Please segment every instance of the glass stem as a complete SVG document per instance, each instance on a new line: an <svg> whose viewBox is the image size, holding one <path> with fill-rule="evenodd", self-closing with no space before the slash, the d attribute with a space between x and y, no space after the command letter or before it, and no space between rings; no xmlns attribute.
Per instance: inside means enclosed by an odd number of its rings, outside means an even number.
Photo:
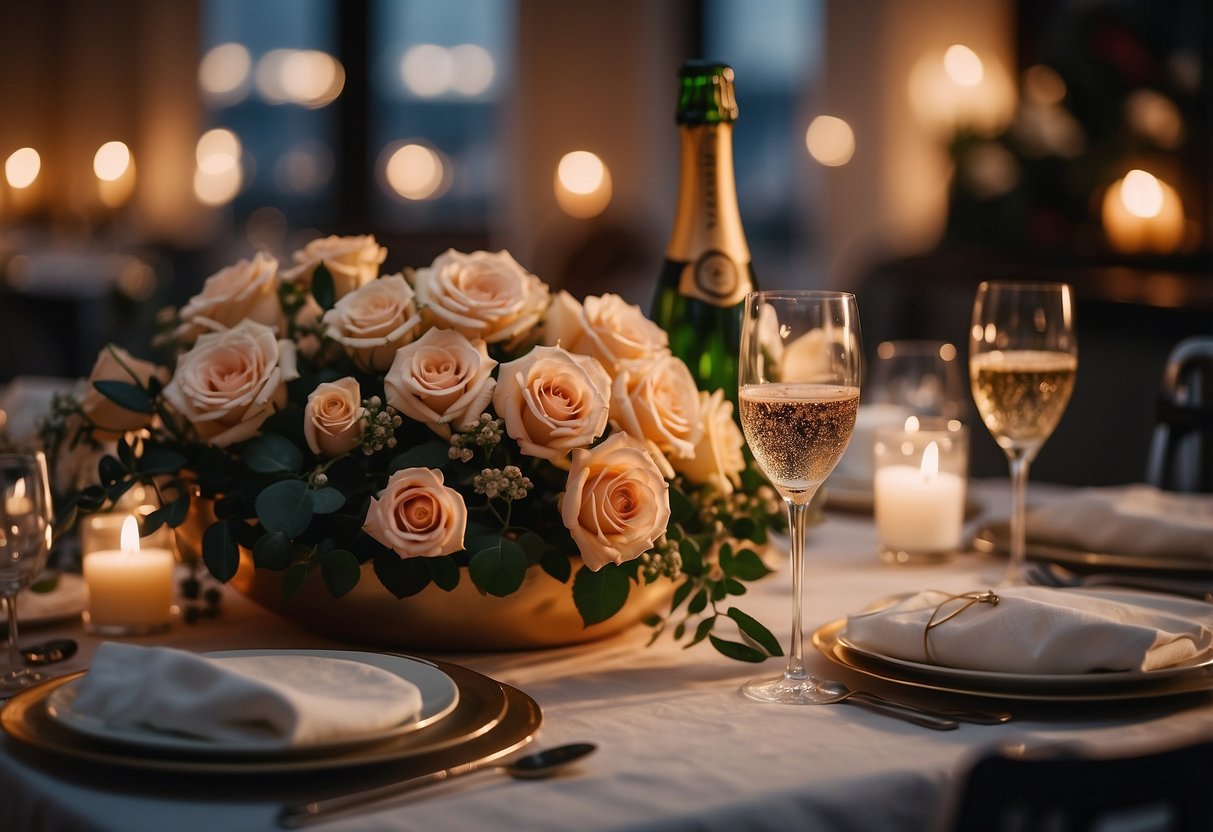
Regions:
<svg viewBox="0 0 1213 832"><path fill-rule="evenodd" d="M785 679L800 681L806 678L803 657L803 583L805 539L807 528L808 502L798 503L787 500L788 507L793 611L791 642Z"/></svg>
<svg viewBox="0 0 1213 832"><path fill-rule="evenodd" d="M9 591L3 595L7 612L7 642L9 657L9 676L19 675L24 669L24 661L19 649L18 642L19 628L16 607L16 593Z"/></svg>
<svg viewBox="0 0 1213 832"><path fill-rule="evenodd" d="M1024 570L1026 559L1026 522L1027 488L1030 456L1026 454L1014 454L1009 457L1012 492L1011 530L1011 546L1009 563L1000 584L1005 587L1025 584Z"/></svg>

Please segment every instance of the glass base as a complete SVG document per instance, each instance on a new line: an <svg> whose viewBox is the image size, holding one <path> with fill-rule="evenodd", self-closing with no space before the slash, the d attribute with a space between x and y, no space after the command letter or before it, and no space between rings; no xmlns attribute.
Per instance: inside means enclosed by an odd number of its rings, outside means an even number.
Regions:
<svg viewBox="0 0 1213 832"><path fill-rule="evenodd" d="M778 704L803 705L828 704L837 700L839 696L827 693L818 687L819 680L812 676L794 677L785 673L777 676L751 679L742 686L741 691L746 697L760 702Z"/></svg>
<svg viewBox="0 0 1213 832"><path fill-rule="evenodd" d="M879 549L880 560L885 563L900 565L930 565L950 562L956 554L955 550L933 551L919 551L896 549L881 545Z"/></svg>
<svg viewBox="0 0 1213 832"><path fill-rule="evenodd" d="M8 695L17 693L40 683L47 678L42 674L26 668L8 672L0 678L0 695Z"/></svg>

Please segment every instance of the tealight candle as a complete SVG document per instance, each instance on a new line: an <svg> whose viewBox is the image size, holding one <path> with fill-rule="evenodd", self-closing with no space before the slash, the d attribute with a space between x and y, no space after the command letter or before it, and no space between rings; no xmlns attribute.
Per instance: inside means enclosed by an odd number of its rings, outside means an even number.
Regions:
<svg viewBox="0 0 1213 832"><path fill-rule="evenodd" d="M962 540L967 472L967 431L958 421L921 423L911 416L904 430L887 428L878 430L875 446L874 509L881 559L893 563L939 562L949 559L960 546Z"/></svg>
<svg viewBox="0 0 1213 832"><path fill-rule="evenodd" d="M132 515L125 518L121 532L121 548L86 553L83 558L83 576L90 596L85 619L90 630L106 635L131 635L158 631L166 628L170 619L175 558L171 550L158 548L140 549L137 519Z"/></svg>

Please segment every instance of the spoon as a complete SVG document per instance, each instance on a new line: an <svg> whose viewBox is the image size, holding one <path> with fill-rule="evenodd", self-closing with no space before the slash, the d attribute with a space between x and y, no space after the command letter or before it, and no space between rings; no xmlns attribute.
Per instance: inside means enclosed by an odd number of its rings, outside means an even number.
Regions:
<svg viewBox="0 0 1213 832"><path fill-rule="evenodd" d="M486 760L476 761L387 785L323 800L285 806L279 813L278 822L281 827L296 828L343 813L364 808L412 791L426 785L442 782L461 775L487 770L502 772L512 777L524 779L539 779L553 775L566 766L594 751L596 746L589 743L577 743L545 749L516 759L510 763L496 764Z"/></svg>
<svg viewBox="0 0 1213 832"><path fill-rule="evenodd" d="M1006 712L949 708L945 709L930 710L891 700L864 691L852 691L842 682L831 680L819 680L816 688L832 697L825 704L847 702L865 707L871 710L937 730L951 730L957 728L959 721L981 724L1000 724L1012 720L1012 715Z"/></svg>
<svg viewBox="0 0 1213 832"><path fill-rule="evenodd" d="M53 639L46 642L21 648L21 652L27 665L36 666L50 664L68 659L75 655L78 650L78 645L75 640L63 638L65 639Z"/></svg>

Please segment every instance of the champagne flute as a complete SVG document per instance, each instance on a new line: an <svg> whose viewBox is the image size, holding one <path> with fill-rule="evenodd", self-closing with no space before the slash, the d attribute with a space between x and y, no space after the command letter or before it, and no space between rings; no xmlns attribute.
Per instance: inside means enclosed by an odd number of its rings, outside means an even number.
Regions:
<svg viewBox="0 0 1213 832"><path fill-rule="evenodd" d="M794 704L816 704L837 700L818 688L822 681L806 673L803 658L803 575L807 509L816 492L838 462L850 440L858 411L862 350L856 301L850 293L815 291L767 291L747 294L743 309L739 365L740 418L746 440L757 463L784 500L788 509L793 602L792 635L787 667L781 675L752 679L741 688L747 697L764 702Z"/></svg>
<svg viewBox="0 0 1213 832"><path fill-rule="evenodd" d="M19 627L18 623L17 596L43 570L48 556L52 530L51 496L46 461L42 452L32 454L0 454L0 592L6 603L9 669L0 679L0 695L14 693L42 680L42 675L26 667L18 645Z"/></svg>
<svg viewBox="0 0 1213 832"><path fill-rule="evenodd" d="M970 338L970 376L975 405L990 433L1009 458L1012 492L1011 539L1010 560L1000 585L1025 584L1023 571L1026 555L1026 503L1029 465L1059 422L1074 388L1077 366L1077 345L1074 330L1074 301L1072 288L1068 284L993 281L981 283L975 300Z"/></svg>

